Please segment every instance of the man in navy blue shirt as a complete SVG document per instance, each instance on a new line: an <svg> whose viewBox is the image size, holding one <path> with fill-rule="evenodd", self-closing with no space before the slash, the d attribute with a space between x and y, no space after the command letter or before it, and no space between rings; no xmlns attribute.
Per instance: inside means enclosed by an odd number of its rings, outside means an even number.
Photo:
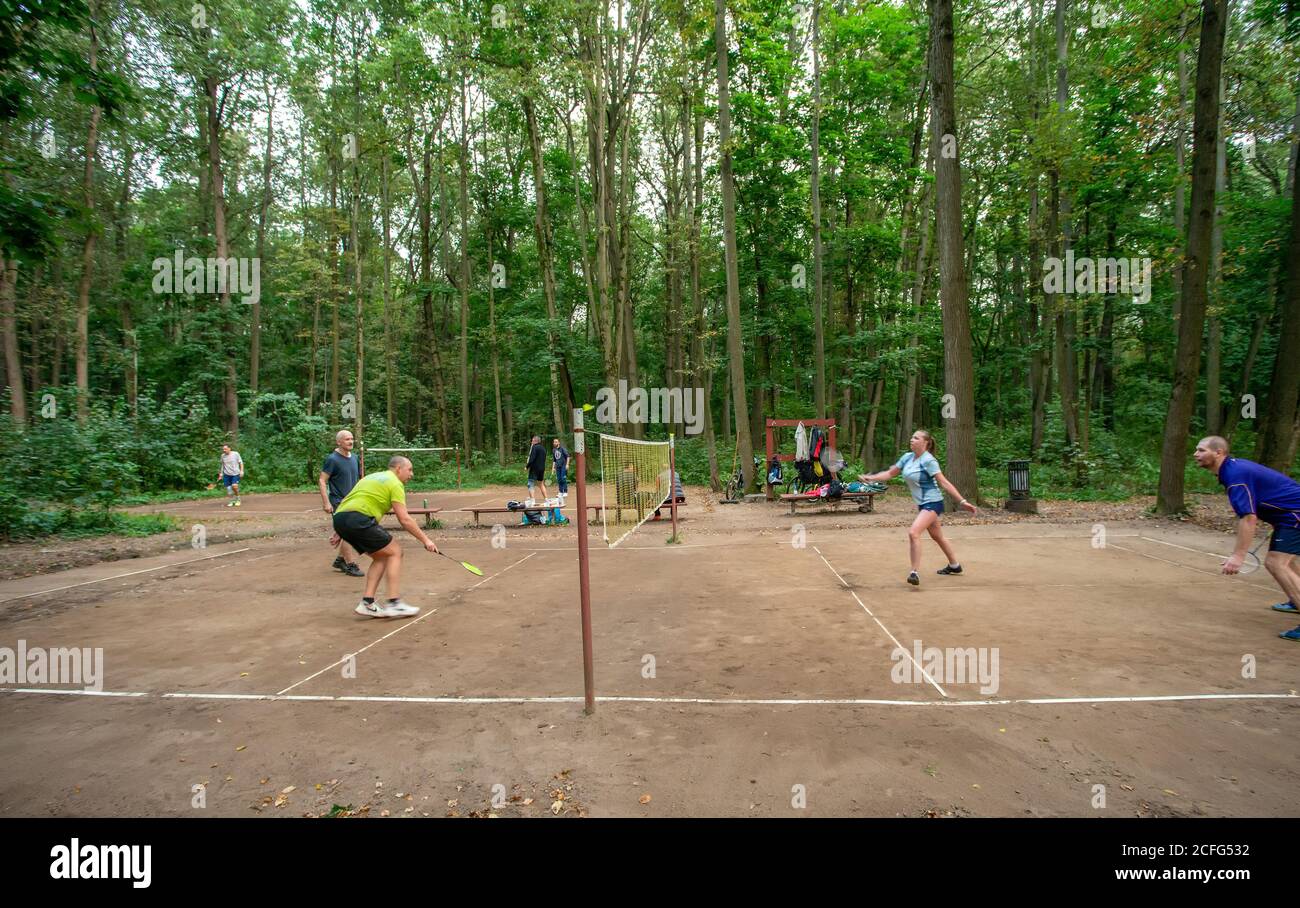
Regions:
<svg viewBox="0 0 1300 908"><path fill-rule="evenodd" d="M1300 555L1300 484L1286 475L1254 462L1230 456L1226 440L1216 435L1200 440L1193 455L1198 465L1215 473L1227 492L1230 504L1239 518L1235 551L1222 568L1224 574L1237 574L1252 543L1257 522L1261 520L1272 525L1273 531L1264 564L1289 599L1272 607L1276 610L1293 614L1300 613L1300 567L1295 556ZM1279 636L1300 642L1300 626Z"/></svg>
<svg viewBox="0 0 1300 908"><path fill-rule="evenodd" d="M341 430L336 435L336 448L326 456L318 480L324 511L332 515L342 501L352 490L360 479L358 459L351 453L355 443L352 433L347 430ZM333 568L353 577L364 577L364 573L357 564L357 553L345 540L339 543L339 555L333 562Z"/></svg>

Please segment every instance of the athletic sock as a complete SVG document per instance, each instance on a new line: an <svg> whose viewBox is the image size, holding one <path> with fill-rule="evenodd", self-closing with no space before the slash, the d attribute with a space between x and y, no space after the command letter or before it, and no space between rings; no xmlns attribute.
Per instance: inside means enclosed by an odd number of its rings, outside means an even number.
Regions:
<svg viewBox="0 0 1300 908"><path fill-rule="evenodd" d="M399 602L401 600L398 598L389 598L388 601L390 604Z"/></svg>
<svg viewBox="0 0 1300 908"><path fill-rule="evenodd" d="M363 602L369 605L374 604L376 598L367 596L363 598Z"/></svg>

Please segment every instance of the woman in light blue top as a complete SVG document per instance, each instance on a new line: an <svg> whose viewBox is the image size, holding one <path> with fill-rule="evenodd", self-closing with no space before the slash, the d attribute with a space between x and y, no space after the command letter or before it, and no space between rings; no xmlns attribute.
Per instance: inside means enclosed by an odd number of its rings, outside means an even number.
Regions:
<svg viewBox="0 0 1300 908"><path fill-rule="evenodd" d="M921 560L921 538L926 531L947 556L948 565L936 573L942 575L961 574L962 569L950 544L943 534L940 519L944 511L943 492L947 492L958 501L961 508L976 514L976 506L967 501L944 475L934 454L935 444L932 435L926 430L917 430L910 438L910 452L902 456L889 470L860 476L861 481L884 481L902 475L917 505L918 513L909 530L909 542L911 570L906 582L919 586L919 571Z"/></svg>

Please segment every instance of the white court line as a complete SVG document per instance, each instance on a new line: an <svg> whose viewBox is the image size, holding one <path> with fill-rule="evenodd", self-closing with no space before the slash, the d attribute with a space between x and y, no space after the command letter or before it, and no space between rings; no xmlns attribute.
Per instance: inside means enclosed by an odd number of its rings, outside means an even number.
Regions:
<svg viewBox="0 0 1300 908"><path fill-rule="evenodd" d="M0 688L0 691L16 693L93 696L130 698L142 698L156 696L148 692L122 692L75 689Z"/></svg>
<svg viewBox="0 0 1300 908"><path fill-rule="evenodd" d="M853 597L862 608L880 627L890 638L898 649L903 651L926 679L945 699L949 696L944 690L915 659L910 652L903 648L894 636L885 626L865 605L857 595L856 591L852 590L816 546L814 550L844 587Z"/></svg>
<svg viewBox="0 0 1300 908"><path fill-rule="evenodd" d="M1164 545L1181 549L1190 552L1197 553L1220 559L1221 562L1226 560L1226 556L1221 553L1205 551L1191 548L1151 537L1140 536L1142 539Z"/></svg>
<svg viewBox="0 0 1300 908"><path fill-rule="evenodd" d="M217 558L249 551L251 546L239 549L215 554L198 558L156 566L151 568L139 570L75 584L38 591L8 598L0 599L0 604L101 582L123 578L140 574Z"/></svg>
<svg viewBox="0 0 1300 908"><path fill-rule="evenodd" d="M282 696L291 690L317 677L326 672L343 664L349 658L357 655L398 633L416 624L438 611L436 608L427 611L414 620L405 622L395 629L353 653L348 655L315 673L293 684L279 692L276 696ZM473 590L537 554L530 553L507 567L473 585L454 598L453 601L468 592Z"/></svg>
<svg viewBox="0 0 1300 908"><path fill-rule="evenodd" d="M1135 696L1030 698L978 700L903 700L852 698L713 698L597 696L595 701L604 703L724 706L888 706L913 707L977 707L981 706L1149 703L1255 700L1300 700L1295 693L1244 693ZM298 695L176 692L166 693L98 691L19 688L0 688L0 692L38 694L98 696L104 697L275 702L332 702L411 703L449 705L497 705L583 703L582 696L549 696L485 697Z"/></svg>

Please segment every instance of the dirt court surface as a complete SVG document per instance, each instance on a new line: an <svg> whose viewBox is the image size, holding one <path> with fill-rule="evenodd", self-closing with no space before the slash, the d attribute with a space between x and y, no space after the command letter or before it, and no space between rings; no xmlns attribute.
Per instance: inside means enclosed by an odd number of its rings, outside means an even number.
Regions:
<svg viewBox="0 0 1300 908"><path fill-rule="evenodd" d="M335 808L363 816L895 816L1293 816L1300 812L1300 646L1276 636L1297 621L1267 608L1281 597L1267 574L1221 577L1213 554L1231 549L1229 536L1190 524L1144 519L1115 506L1061 508L1036 518L993 512L976 521L954 516L945 523L966 573L935 577L943 555L927 541L921 587L907 586L906 496L893 488L874 513L789 514L780 504L716 505L705 489L690 489L680 545L666 545L666 525L650 522L612 551L591 528L596 715L583 715L575 528L475 527L460 507L521 496L516 489L409 494L446 509L434 537L447 553L483 568L481 579L405 540L403 597L423 610L416 620L378 622L352 614L363 583L330 570L324 516L314 495L249 496L238 513L211 499L158 507L205 527L210 544L0 581L0 648L102 647L102 691L69 684L0 684L0 815L321 816Z"/></svg>

